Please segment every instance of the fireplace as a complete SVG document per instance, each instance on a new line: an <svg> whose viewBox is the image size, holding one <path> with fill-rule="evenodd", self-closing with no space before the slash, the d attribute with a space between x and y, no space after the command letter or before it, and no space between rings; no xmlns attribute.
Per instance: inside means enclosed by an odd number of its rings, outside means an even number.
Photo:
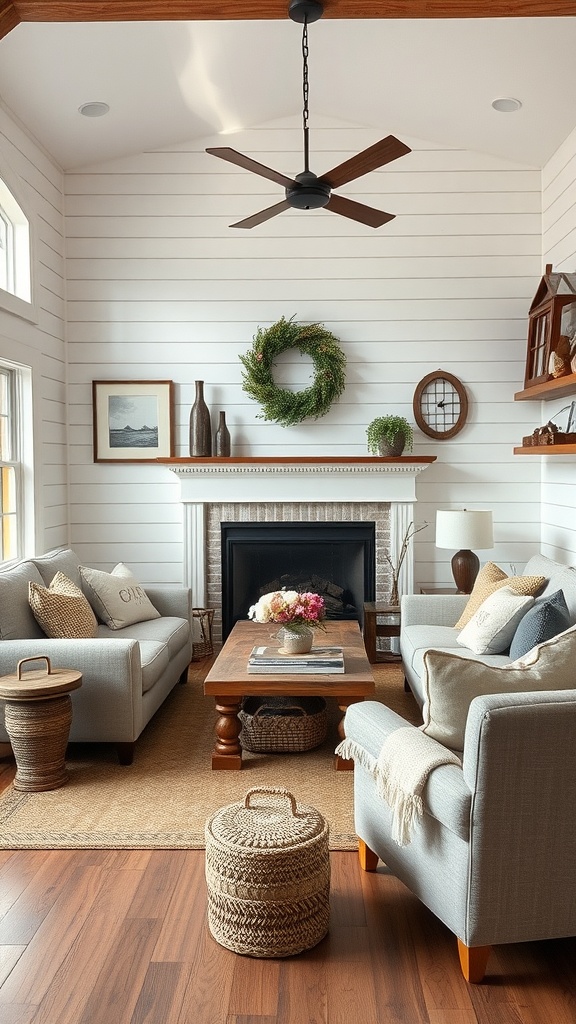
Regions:
<svg viewBox="0 0 576 1024"><path fill-rule="evenodd" d="M376 522L275 522L227 522L221 524L222 635L224 640L237 620L247 618L248 609L262 594L278 589L313 590L325 599L327 618L363 620L363 602L375 600Z"/></svg>

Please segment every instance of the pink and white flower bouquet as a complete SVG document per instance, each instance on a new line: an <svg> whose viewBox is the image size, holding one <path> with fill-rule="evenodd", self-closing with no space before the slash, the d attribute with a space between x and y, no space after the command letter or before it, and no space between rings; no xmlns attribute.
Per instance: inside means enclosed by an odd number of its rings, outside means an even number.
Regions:
<svg viewBox="0 0 576 1024"><path fill-rule="evenodd" d="M275 623L286 627L295 632L318 628L325 631L325 606L323 598L316 593L281 590L262 595L256 604L250 607L248 614L249 618L261 623Z"/></svg>

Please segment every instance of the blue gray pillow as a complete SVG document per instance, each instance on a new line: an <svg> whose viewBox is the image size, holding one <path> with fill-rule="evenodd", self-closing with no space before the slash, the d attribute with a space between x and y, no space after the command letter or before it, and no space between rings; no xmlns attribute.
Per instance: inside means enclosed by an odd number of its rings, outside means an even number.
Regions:
<svg viewBox="0 0 576 1024"><path fill-rule="evenodd" d="M510 657L513 661L523 656L534 647L554 637L565 630L571 625L570 615L562 589L557 591L549 597L538 600L520 621L513 638L510 648Z"/></svg>

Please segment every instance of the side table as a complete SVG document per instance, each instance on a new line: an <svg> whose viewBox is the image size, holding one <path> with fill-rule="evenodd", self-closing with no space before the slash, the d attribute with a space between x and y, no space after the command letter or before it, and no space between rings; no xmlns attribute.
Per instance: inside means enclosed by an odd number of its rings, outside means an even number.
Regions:
<svg viewBox="0 0 576 1024"><path fill-rule="evenodd" d="M400 655L393 652L377 652L376 645L377 637L398 637L400 633L400 606L376 602L365 602L363 606L364 620L363 637L368 661L372 664L382 661L399 661ZM383 618L384 622L378 622L379 618Z"/></svg>
<svg viewBox="0 0 576 1024"><path fill-rule="evenodd" d="M79 688L82 682L82 673L71 669L53 669L47 656L19 660L15 674L0 677L0 698L5 699L5 724L15 757L17 769L13 784L16 790L34 792L49 790L62 786L67 780L65 756L72 716L70 691ZM26 662L46 661L46 671L34 670L22 673L22 667Z"/></svg>

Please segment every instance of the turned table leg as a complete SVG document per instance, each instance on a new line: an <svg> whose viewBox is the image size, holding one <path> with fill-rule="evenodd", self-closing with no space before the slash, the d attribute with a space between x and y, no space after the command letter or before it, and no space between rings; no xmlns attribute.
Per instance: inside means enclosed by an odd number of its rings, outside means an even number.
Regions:
<svg viewBox="0 0 576 1024"><path fill-rule="evenodd" d="M215 727L215 743L212 755L212 770L240 770L242 766L242 749L239 742L239 737L242 727L238 715L241 705L241 699L237 700L227 697L217 697L215 699L218 716Z"/></svg>

